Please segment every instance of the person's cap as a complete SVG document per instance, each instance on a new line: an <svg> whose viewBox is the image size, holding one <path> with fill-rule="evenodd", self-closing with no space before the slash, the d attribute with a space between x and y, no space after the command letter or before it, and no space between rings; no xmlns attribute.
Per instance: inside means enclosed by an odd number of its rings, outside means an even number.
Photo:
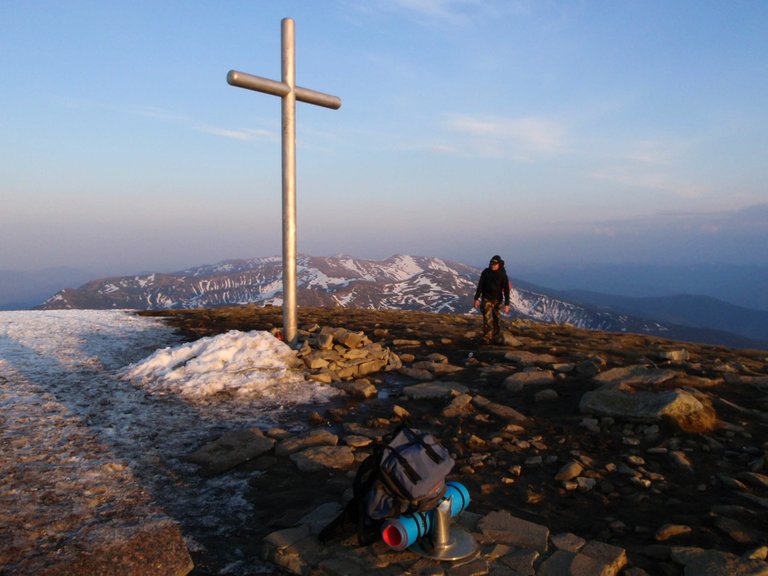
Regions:
<svg viewBox="0 0 768 576"><path fill-rule="evenodd" d="M499 255L495 255L491 258L490 263L491 264L501 264L502 262L501 258Z"/></svg>

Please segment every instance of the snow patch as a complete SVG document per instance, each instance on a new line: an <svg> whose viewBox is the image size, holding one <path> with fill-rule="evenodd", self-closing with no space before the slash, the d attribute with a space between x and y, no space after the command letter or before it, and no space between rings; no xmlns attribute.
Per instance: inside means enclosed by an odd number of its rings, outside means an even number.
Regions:
<svg viewBox="0 0 768 576"><path fill-rule="evenodd" d="M337 277L330 277L318 269L308 268L300 270L300 275L306 277L306 288L319 288L327 290L330 287L343 287L348 285L350 281L349 279Z"/></svg>
<svg viewBox="0 0 768 576"><path fill-rule="evenodd" d="M454 272L452 268L447 265L442 259L434 258L430 260L428 268L434 270L442 271L450 273Z"/></svg>
<svg viewBox="0 0 768 576"><path fill-rule="evenodd" d="M336 389L313 382L305 382L303 370L299 370L299 363L294 352L285 344L267 332L260 331L242 332L234 330L227 333L212 337L206 337L191 343L159 350L144 360L127 367L121 374L124 378L137 381L152 393L174 393L189 400L202 399L222 394L255 398L263 398L293 403L326 401L339 393Z"/></svg>
<svg viewBox="0 0 768 576"><path fill-rule="evenodd" d="M395 277L399 280L405 280L414 276L424 271L422 267L418 264L414 258L410 256L405 256L399 255L392 258L392 262L395 263L394 269L395 273Z"/></svg>
<svg viewBox="0 0 768 576"><path fill-rule="evenodd" d="M138 284L141 288L145 288L149 284L154 283L156 275L152 273L151 275L144 277L137 276L135 279Z"/></svg>
<svg viewBox="0 0 768 576"><path fill-rule="evenodd" d="M352 274L357 275L359 279L371 281L375 281L375 277L369 272L361 267L356 259L349 257L342 257L338 262L341 267L349 270Z"/></svg>

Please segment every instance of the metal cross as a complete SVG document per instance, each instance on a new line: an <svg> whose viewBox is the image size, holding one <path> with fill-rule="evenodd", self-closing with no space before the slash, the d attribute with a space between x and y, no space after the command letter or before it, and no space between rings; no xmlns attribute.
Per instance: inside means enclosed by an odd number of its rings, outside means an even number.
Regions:
<svg viewBox="0 0 768 576"><path fill-rule="evenodd" d="M342 101L338 97L300 87L295 85L295 56L294 21L290 18L285 18L281 21L282 59L282 81L279 82L233 70L228 71L227 82L231 85L282 97L282 168L283 246L283 340L291 346L295 343L297 330L296 297L296 169L295 146L295 104L296 100L333 109L339 109Z"/></svg>

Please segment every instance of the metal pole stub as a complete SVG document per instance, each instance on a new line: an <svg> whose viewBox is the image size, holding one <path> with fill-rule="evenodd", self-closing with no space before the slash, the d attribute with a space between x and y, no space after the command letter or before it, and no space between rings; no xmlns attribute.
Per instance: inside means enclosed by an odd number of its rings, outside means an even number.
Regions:
<svg viewBox="0 0 768 576"><path fill-rule="evenodd" d="M427 558L443 561L455 561L462 560L471 556L479 551L479 545L473 536L463 529L452 524L451 519L451 499L446 499L435 509L430 533L409 549Z"/></svg>

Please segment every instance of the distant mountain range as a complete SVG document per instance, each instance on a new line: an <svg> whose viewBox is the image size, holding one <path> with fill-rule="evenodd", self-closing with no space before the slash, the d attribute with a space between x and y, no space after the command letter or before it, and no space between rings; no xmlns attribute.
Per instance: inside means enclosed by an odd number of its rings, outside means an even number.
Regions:
<svg viewBox="0 0 768 576"><path fill-rule="evenodd" d="M695 294L708 296L746 308L768 311L768 263L748 265L713 263L652 264L648 263L599 263L589 264L561 262L555 265L543 263L516 264L514 268L514 274L534 284L560 290L580 290L638 298L661 297L683 294Z"/></svg>
<svg viewBox="0 0 768 576"><path fill-rule="evenodd" d="M675 339L739 347L768 348L768 312L740 308L712 298L688 296L664 298L626 298L581 291L561 292L545 289L514 279L511 302L513 316L604 331L641 333ZM472 312L472 300L480 269L439 258L397 255L384 260L364 260L346 256L326 257L299 256L297 271L297 298L299 306L351 307L375 309L398 309L456 313ZM212 307L237 304L282 305L282 263L279 256L244 260L232 260L167 274L158 273L93 280L76 289L64 289L45 301L39 309L107 309L111 308L158 309Z"/></svg>
<svg viewBox="0 0 768 576"><path fill-rule="evenodd" d="M617 312L622 312L694 329L699 328L712 328L745 336L754 340L765 342L768 338L768 312L734 305L708 296L690 295L677 295L673 296L636 298L616 296L586 291L569 290L561 292L550 292L561 295L565 299L585 305L607 308Z"/></svg>

